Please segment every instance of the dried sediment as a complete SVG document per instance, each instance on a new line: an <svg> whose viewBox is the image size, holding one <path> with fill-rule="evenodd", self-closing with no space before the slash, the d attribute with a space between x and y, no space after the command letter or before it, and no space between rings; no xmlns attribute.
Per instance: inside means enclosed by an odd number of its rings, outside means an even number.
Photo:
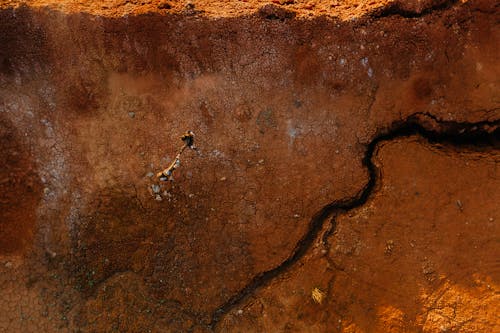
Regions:
<svg viewBox="0 0 500 333"><path fill-rule="evenodd" d="M237 8L236 2L217 9L217 2L144 2L82 3L70 1L32 1L26 5L2 1L0 20L0 110L0 119L16 140L2 139L3 151L16 150L22 158L6 167L22 181L4 197L14 213L33 217L28 228L32 234L19 251L2 253L1 278L14 290L20 290L54 306L44 309L36 306L25 311L33 318L51 318L44 321L49 330L136 331L168 329L182 331L223 327L241 307L264 295L269 285L278 290L283 277L306 264L324 235L322 227L311 227L311 217L331 203L358 197L375 178L367 169L366 153L387 132L410 123L416 114L427 114L427 121L417 123L433 133L446 133L460 139L468 134L453 132L456 124L477 124L480 133L493 133L499 117L496 7L492 1L422 2L420 8L411 8L403 3L368 3L346 1L327 9L302 2L265 4L252 0ZM159 203L149 191L153 182L149 175L167 166L174 156L179 134L192 128L199 139L200 156L188 155L173 186ZM343 313L330 299L333 290L320 286L327 294L322 315L331 319L353 318L366 330L375 322L359 323L358 308L346 307ZM39 329L31 322L10 314L1 324L27 331ZM248 330L265 324L258 311L248 326L235 320L234 330ZM0 306L10 308L25 303L11 295ZM433 328L431 321L414 324L403 321L402 327ZM308 301L312 290L307 290L301 298L309 312L317 309ZM459 160L469 160L459 150L447 152ZM389 304L379 313L389 315L399 304ZM365 304L382 298L358 294ZM302 311L293 307L287 310L287 319ZM34 191L30 193L24 181L32 177ZM400 308L403 317L420 309ZM355 238L354 227L346 222L347 234ZM26 207L13 205L19 197L25 198ZM494 159L495 151L487 148L484 153ZM389 247L398 246L399 240L393 237ZM299 290L299 283L286 286L291 290ZM364 235L363 241L374 241L373 235ZM342 313L342 318L335 317L328 309ZM484 168L496 179L495 169ZM262 283L260 276L273 276ZM440 285L425 292L438 292ZM338 231L325 238L332 241Z"/></svg>

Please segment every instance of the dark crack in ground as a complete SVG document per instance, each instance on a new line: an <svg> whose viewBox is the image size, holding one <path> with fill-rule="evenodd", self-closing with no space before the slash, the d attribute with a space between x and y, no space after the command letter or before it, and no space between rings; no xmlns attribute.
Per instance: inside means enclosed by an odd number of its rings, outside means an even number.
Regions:
<svg viewBox="0 0 500 333"><path fill-rule="evenodd" d="M445 143L454 146L481 149L500 149L500 120L484 121L473 123L441 120L431 114L423 113L417 113L404 120L393 123L390 127L380 130L371 141L367 144L365 153L362 163L367 169L369 176L368 181L362 189L353 197L334 201L319 210L310 221L308 231L297 244L289 257L273 269L258 274L242 289L214 311L209 327L213 331L224 316L258 290L267 285L273 279L287 271L308 252L314 242L327 219L332 216L330 229L324 236L323 241L330 235L334 233L337 225L336 216L341 213L346 212L364 205L373 193L379 177L379 171L373 162L373 158L376 153L378 145L382 142L417 135L421 136L431 144Z"/></svg>

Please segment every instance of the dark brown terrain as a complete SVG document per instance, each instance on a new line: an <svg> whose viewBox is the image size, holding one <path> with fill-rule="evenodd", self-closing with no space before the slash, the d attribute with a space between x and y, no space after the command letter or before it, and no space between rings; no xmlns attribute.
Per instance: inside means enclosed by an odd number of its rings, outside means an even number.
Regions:
<svg viewBox="0 0 500 333"><path fill-rule="evenodd" d="M500 284L500 103L499 82L500 8L496 1L351 1L158 1L0 0L0 332L499 332ZM179 136L188 129L194 130L199 151L185 150L173 184L158 183L154 175L170 164L181 144Z"/></svg>

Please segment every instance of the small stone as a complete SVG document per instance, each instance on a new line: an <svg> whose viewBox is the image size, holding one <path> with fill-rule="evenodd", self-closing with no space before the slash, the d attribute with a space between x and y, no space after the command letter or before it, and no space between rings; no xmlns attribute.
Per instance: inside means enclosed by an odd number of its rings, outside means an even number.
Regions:
<svg viewBox="0 0 500 333"><path fill-rule="evenodd" d="M10 262L6 262L5 265L6 268L11 268L13 266L12 262L8 261Z"/></svg>
<svg viewBox="0 0 500 333"><path fill-rule="evenodd" d="M162 198L158 193L155 198L156 201L162 201Z"/></svg>
<svg viewBox="0 0 500 333"><path fill-rule="evenodd" d="M224 181L228 178L225 177L222 177L221 176L220 181Z"/></svg>
<svg viewBox="0 0 500 333"><path fill-rule="evenodd" d="M394 248L394 242L393 240L389 240L385 242L387 243L386 244L385 248L384 253L389 255L393 253L392 252Z"/></svg>
<svg viewBox="0 0 500 333"><path fill-rule="evenodd" d="M293 216L294 218L298 218L301 216L298 214L294 214Z"/></svg>
<svg viewBox="0 0 500 333"><path fill-rule="evenodd" d="M157 193L156 194L160 192L160 186L156 184L154 184L151 186L153 193Z"/></svg>
<svg viewBox="0 0 500 333"><path fill-rule="evenodd" d="M318 304L322 304L323 301L326 295L325 294L323 291L316 287L312 290L311 295L312 299Z"/></svg>
<svg viewBox="0 0 500 333"><path fill-rule="evenodd" d="M493 220L493 217L490 217L489 220L491 222L493 222L494 218Z"/></svg>
<svg viewBox="0 0 500 333"><path fill-rule="evenodd" d="M259 164L263 164L264 163L264 159L260 159L262 160L259 160Z"/></svg>
<svg viewBox="0 0 500 333"><path fill-rule="evenodd" d="M193 198L194 197L194 193L193 195L192 193L188 195L189 198Z"/></svg>
<svg viewBox="0 0 500 333"><path fill-rule="evenodd" d="M45 187L43 191L45 193L43 194L47 194L50 193L50 189L47 187Z"/></svg>
<svg viewBox="0 0 500 333"><path fill-rule="evenodd" d="M146 177L150 178L154 176L154 173L152 172L148 172L146 175Z"/></svg>
<svg viewBox="0 0 500 333"><path fill-rule="evenodd" d="M128 114L130 118L134 118L135 116L135 112L128 112Z"/></svg>
<svg viewBox="0 0 500 333"><path fill-rule="evenodd" d="M240 308L237 312L238 315L242 315L243 314L243 310L241 309Z"/></svg>

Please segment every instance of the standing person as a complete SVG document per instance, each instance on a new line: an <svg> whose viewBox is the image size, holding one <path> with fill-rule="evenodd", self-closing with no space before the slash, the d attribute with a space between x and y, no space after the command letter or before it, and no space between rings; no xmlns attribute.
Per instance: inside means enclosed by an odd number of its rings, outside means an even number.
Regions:
<svg viewBox="0 0 500 333"><path fill-rule="evenodd" d="M173 173L180 165L180 153L178 153L175 159L170 165L168 168L158 173L157 176L158 177L160 181L173 181Z"/></svg>
<svg viewBox="0 0 500 333"><path fill-rule="evenodd" d="M181 139L184 143L185 144L181 150L181 152L186 148L190 148L194 150L196 150L197 149L194 144L194 133L191 131L189 129L186 133L181 136Z"/></svg>
<svg viewBox="0 0 500 333"><path fill-rule="evenodd" d="M174 160L169 166L168 168L158 173L157 176L160 181L173 181L173 173L180 165L180 157L186 148L191 148L189 149L197 150L194 144L194 133L189 130L181 136L181 140L184 142L184 146L180 150L176 156Z"/></svg>

